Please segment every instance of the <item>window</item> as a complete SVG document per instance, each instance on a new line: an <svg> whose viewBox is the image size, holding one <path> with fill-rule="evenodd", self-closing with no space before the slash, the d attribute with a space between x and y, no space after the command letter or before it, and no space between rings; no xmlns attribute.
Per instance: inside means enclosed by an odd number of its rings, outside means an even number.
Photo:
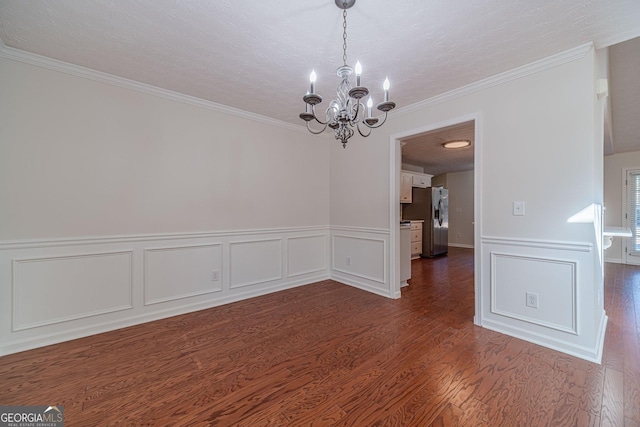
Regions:
<svg viewBox="0 0 640 427"><path fill-rule="evenodd" d="M628 238L626 251L627 253L627 262L640 264L640 169L632 169L627 171L626 177L627 205L625 214L627 225L632 230L632 237ZM630 257L636 257L635 259Z"/></svg>

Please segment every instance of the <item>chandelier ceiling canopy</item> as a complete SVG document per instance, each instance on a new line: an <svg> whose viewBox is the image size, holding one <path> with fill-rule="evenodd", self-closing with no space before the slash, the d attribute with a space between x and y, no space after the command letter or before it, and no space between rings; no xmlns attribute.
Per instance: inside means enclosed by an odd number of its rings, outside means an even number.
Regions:
<svg viewBox="0 0 640 427"><path fill-rule="evenodd" d="M343 10L343 65L337 68L337 75L342 79L338 86L336 99L332 100L326 109L323 121L316 115L316 106L322 102L322 97L315 93L316 74L314 70L310 73L310 89L303 98L306 106L305 112L300 114L300 118L306 122L307 129L314 134L322 133L328 127L334 130L335 138L341 142L345 148L348 141L354 134L356 128L363 137L369 136L372 129L380 127L384 124L387 118L387 113L395 107L395 103L388 100L389 86L390 86L388 78L383 82L384 100L375 107L384 114L382 121L372 115L371 110L373 105L373 101L368 89L361 85L362 68L359 60L355 65L355 69L347 64L347 10L353 6L356 0L335 0L336 6ZM354 88L351 84L349 78L355 72L356 81ZM313 129L310 124L314 121L319 124L320 129ZM360 100L369 95L366 105L366 113L365 106Z"/></svg>

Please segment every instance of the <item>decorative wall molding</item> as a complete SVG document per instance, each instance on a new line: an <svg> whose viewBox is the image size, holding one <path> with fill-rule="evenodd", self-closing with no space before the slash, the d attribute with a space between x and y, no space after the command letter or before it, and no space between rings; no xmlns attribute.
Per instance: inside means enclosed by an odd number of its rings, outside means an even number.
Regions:
<svg viewBox="0 0 640 427"><path fill-rule="evenodd" d="M563 242L532 239L521 239L483 236L481 240L482 250L481 262L488 267L482 274L483 289L482 294L488 296L481 301L482 318L481 326L588 360L599 363L606 321L596 317L607 318L600 301L596 300L594 289L600 286L593 270L593 258L598 256L599 251L594 244L581 242ZM527 292L538 294L538 308L527 306Z"/></svg>
<svg viewBox="0 0 640 427"><path fill-rule="evenodd" d="M0 355L16 352L216 306L329 279L329 226L313 226L248 230L227 230L220 232L183 233L54 239L5 242L0 245L0 282L8 285L0 288ZM72 280L71 294L77 294L71 305L63 307L65 316L57 312L41 315L38 310L44 303L32 289L54 290L63 296L72 274L79 274L78 278ZM126 304L112 304L113 299L102 301L100 291L113 292L113 282L116 289L126 293ZM52 259L56 267L69 260L80 264L66 265L58 271L39 267ZM109 261L107 256L116 256L117 265L111 262L98 262L97 266L87 260ZM307 262L304 258L320 253L323 259ZM212 270L219 271L219 281L212 280ZM88 304L96 304L98 309L88 308ZM92 280L105 276L105 281Z"/></svg>
<svg viewBox="0 0 640 427"><path fill-rule="evenodd" d="M143 281L144 297L144 305L150 305L222 291L222 243L210 243L209 244L187 245L144 249L143 265L144 277ZM202 255L194 256L193 251L206 252L207 259L202 260ZM218 273L218 280L212 281L212 273L215 269ZM163 258L157 261L158 265L153 261L154 256ZM173 280L175 285L167 284L165 280ZM164 280L164 289L158 289ZM163 292L163 296L151 296Z"/></svg>
<svg viewBox="0 0 640 427"><path fill-rule="evenodd" d="M385 239L351 235L343 234L332 234L332 270L362 278L385 285L387 274L386 262L387 256L387 245ZM347 269L341 262L337 262L336 257L340 252L340 248L336 248L339 239L349 239L355 242L370 242L381 247L374 250L379 252L380 258L379 262L382 267L380 274L369 274L362 271L364 264L358 265L352 265L353 268ZM358 256L362 256L361 252L354 251L351 257L355 263ZM366 266L376 265L375 260L367 259ZM372 251L374 249L372 245L369 245Z"/></svg>
<svg viewBox="0 0 640 427"><path fill-rule="evenodd" d="M491 252L490 274L491 280L490 286L491 312L495 314L553 329L573 334L578 336L577 299L577 261L568 261L537 256L528 256ZM503 265L505 271L510 263L519 263L521 267L529 264L528 272L534 272L548 280L541 280L537 283L522 284L530 278L524 277L525 269L517 269L520 274L503 273L499 265ZM527 291L535 292L539 299L540 308L529 308L525 303ZM563 307L560 311L553 308L559 304ZM507 282L501 282L503 274L506 278ZM549 308L543 309L543 304Z"/></svg>
<svg viewBox="0 0 640 427"><path fill-rule="evenodd" d="M309 134L305 127L293 124L236 108L195 97L117 76L32 53L6 46L2 43L0 47L0 57L9 59L90 80L111 85L162 98L246 119L302 133Z"/></svg>
<svg viewBox="0 0 640 427"><path fill-rule="evenodd" d="M282 261L282 238L274 238L272 239L263 239L236 241L230 242L229 255L230 264L229 269L229 285L231 289L255 285L282 279L283 278Z"/></svg>
<svg viewBox="0 0 640 427"><path fill-rule="evenodd" d="M133 308L133 250L102 252L12 259L12 304L13 320L12 331L18 331L86 318ZM118 286L122 286L118 293L114 292ZM124 269L118 272L118 267Z"/></svg>
<svg viewBox="0 0 640 427"><path fill-rule="evenodd" d="M492 244L506 246L516 246L534 248L548 249L583 252L591 252L593 249L593 244L589 243L572 242L568 242L545 240L514 238L503 237L481 236L481 244Z"/></svg>
<svg viewBox="0 0 640 427"><path fill-rule="evenodd" d="M390 229L374 228L361 227L349 226L331 226L331 231L342 231L360 233L378 234L385 235L390 235Z"/></svg>
<svg viewBox="0 0 640 427"><path fill-rule="evenodd" d="M556 66L583 58L594 48L593 43L587 43L560 53L496 75L425 100L398 109L389 113L391 117L406 115L453 99L468 95L524 77L531 75Z"/></svg>
<svg viewBox="0 0 640 427"><path fill-rule="evenodd" d="M7 241L0 241L0 250L39 248L48 247L73 246L86 245L95 245L117 243L128 243L152 241L164 240L201 239L219 239L229 237L304 232L317 231L327 231L331 228L328 226L315 226L311 227L299 227L252 229L230 230L174 233L143 234L129 235L103 236L87 237L65 238L37 239L30 239Z"/></svg>
<svg viewBox="0 0 640 427"><path fill-rule="evenodd" d="M287 255L287 278L294 277L306 274L316 273L327 269L327 234L317 234L315 235L289 237L286 239ZM302 244L307 241L307 246L297 246Z"/></svg>

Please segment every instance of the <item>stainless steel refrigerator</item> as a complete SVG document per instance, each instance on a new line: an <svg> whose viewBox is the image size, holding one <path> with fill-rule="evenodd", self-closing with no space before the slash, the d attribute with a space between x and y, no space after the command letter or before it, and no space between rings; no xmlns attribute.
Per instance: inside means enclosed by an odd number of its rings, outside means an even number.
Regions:
<svg viewBox="0 0 640 427"><path fill-rule="evenodd" d="M448 253L448 190L442 187L414 188L412 190L412 203L403 205L403 220L424 220L423 228L422 251L421 257L432 257Z"/></svg>

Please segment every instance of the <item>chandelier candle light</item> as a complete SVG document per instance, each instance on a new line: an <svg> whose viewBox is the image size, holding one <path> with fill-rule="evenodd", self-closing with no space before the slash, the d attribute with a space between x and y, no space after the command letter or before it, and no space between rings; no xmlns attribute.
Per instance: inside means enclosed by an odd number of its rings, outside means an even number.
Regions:
<svg viewBox="0 0 640 427"><path fill-rule="evenodd" d="M373 101L370 95L366 105L366 115L365 106L360 100L369 94L369 90L361 85L362 66L359 61L355 64L356 86L352 88L349 77L355 70L347 65L347 10L353 6L356 0L335 0L335 4L343 11L343 65L337 69L337 75L342 78L337 90L337 98L332 100L325 112L324 122L316 116L315 106L322 102L322 97L315 93L316 72L312 71L310 77L310 90L303 98L306 105L306 111L300 114L300 118L306 122L307 129L314 134L320 134L328 127L334 130L335 138L342 142L345 149L349 138L354 135L354 127L364 137L370 136L371 129L381 127L387 119L387 113L395 107L395 103L388 100L388 94L390 85L387 77L383 83L384 95L384 101L375 107L384 114L384 119L379 123L379 119L371 116L371 109L373 105ZM315 120L323 127L318 130L313 130L309 123ZM366 133L361 129L362 124Z"/></svg>

